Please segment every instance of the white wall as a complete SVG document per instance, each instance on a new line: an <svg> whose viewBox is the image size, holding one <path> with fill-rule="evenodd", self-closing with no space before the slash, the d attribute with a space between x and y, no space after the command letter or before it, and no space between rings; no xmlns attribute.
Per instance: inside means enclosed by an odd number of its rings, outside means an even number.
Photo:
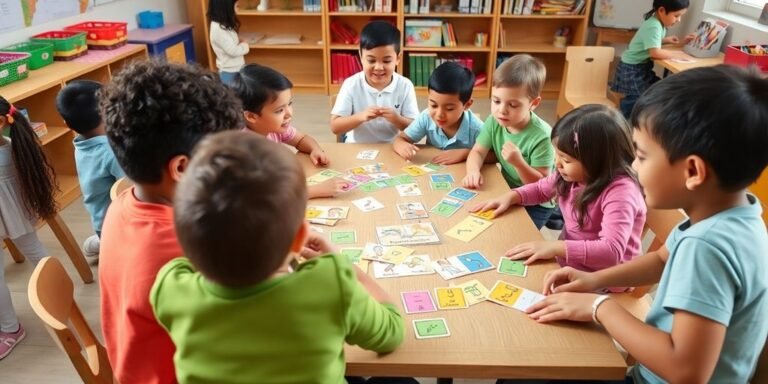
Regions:
<svg viewBox="0 0 768 384"><path fill-rule="evenodd" d="M32 35L60 28L80 22L89 20L98 21L120 21L129 23L128 30L137 28L136 19L136 14L145 10L161 10L164 14L164 20L166 24L186 23L186 5L184 0L119 0L112 3L94 7L92 11L85 14L57 20L7 33L3 33L0 37L0 47L25 41Z"/></svg>
<svg viewBox="0 0 768 384"><path fill-rule="evenodd" d="M766 26L762 26L756 25L755 18L749 18L736 16L732 17L728 16L724 21L730 24L728 34L721 49L725 50L728 44L744 44L745 42L758 43L764 43L768 42L768 32L765 31ZM712 12L719 13L725 10L727 0L691 0L691 5L681 24L684 24L684 31L693 32L700 21L707 18L712 18L723 21L723 17L714 17L704 12ZM747 23L751 25L742 24Z"/></svg>

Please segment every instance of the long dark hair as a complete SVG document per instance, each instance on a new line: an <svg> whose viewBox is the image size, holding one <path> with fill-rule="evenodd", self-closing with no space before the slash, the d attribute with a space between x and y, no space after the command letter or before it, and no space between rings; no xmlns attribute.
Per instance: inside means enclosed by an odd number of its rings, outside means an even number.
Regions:
<svg viewBox="0 0 768 384"><path fill-rule="evenodd" d="M653 0L653 8L644 15L644 19L648 19L654 15L658 10L659 8L663 7L667 13L689 8L689 0Z"/></svg>
<svg viewBox="0 0 768 384"><path fill-rule="evenodd" d="M53 168L46 157L38 138L26 117L16 109L11 114L11 104L4 98L0 96L0 116L10 116L14 122L9 122L12 153L13 162L16 168L16 173L19 180L22 194L26 208L40 218L45 219L52 217L57 211L54 195L58 188L55 180Z"/></svg>
<svg viewBox="0 0 768 384"><path fill-rule="evenodd" d="M223 29L238 32L240 27L240 23L235 13L234 7L237 0L210 0L207 15L209 22L216 22L220 24Z"/></svg>
<svg viewBox="0 0 768 384"><path fill-rule="evenodd" d="M585 187L574 200L575 210L578 214L578 225L583 227L587 206L599 197L602 192L616 177L625 175L637 181L635 173L631 166L634 159L634 148L629 124L617 110L603 105L589 104L580 107L568 113L554 126L551 137L556 148L577 160L583 165L586 174ZM558 196L566 196L570 193L572 184L558 175L556 184Z"/></svg>

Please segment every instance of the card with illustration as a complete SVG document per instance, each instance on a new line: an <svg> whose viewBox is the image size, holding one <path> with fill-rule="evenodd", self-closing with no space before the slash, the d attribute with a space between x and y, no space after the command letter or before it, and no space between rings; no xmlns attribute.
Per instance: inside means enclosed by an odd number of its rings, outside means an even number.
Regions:
<svg viewBox="0 0 768 384"><path fill-rule="evenodd" d="M306 211L305 218L310 219L346 219L349 211L349 207L333 206L322 206L308 205Z"/></svg>
<svg viewBox="0 0 768 384"><path fill-rule="evenodd" d="M430 175L430 181L433 183L454 183L454 179L452 175L448 174L433 174L435 175Z"/></svg>
<svg viewBox="0 0 768 384"><path fill-rule="evenodd" d="M450 337L450 332L444 318L435 318L433 319L428 319L414 320L413 324L415 335L417 339L422 339L446 337Z"/></svg>
<svg viewBox="0 0 768 384"><path fill-rule="evenodd" d="M420 222L400 225L376 227L377 236L380 243L387 246L403 245L436 244L440 242L439 237L432 222Z"/></svg>
<svg viewBox="0 0 768 384"><path fill-rule="evenodd" d="M383 278L400 277L422 275L433 274L434 272L431 265L431 258L427 255L409 255L400 264L396 264L377 262L373 262L373 273L376 278Z"/></svg>
<svg viewBox="0 0 768 384"><path fill-rule="evenodd" d="M408 202L406 203L400 203L396 204L397 209L401 219L407 220L414 219L427 218L428 214L426 209L421 202Z"/></svg>
<svg viewBox="0 0 768 384"><path fill-rule="evenodd" d="M344 183L341 187L342 192L348 192L358 187L361 184L358 182L348 180L344 180L345 185Z"/></svg>
<svg viewBox="0 0 768 384"><path fill-rule="evenodd" d="M528 268L522 261L512 260L506 257L501 257L498 266L497 271L502 274L507 274L513 276L522 277L526 277Z"/></svg>
<svg viewBox="0 0 768 384"><path fill-rule="evenodd" d="M440 202L431 209L431 213L432 212L436 214L447 218L451 216L459 210L463 205L462 201L447 198L443 198Z"/></svg>
<svg viewBox="0 0 768 384"><path fill-rule="evenodd" d="M313 224L329 226L335 226L339 221L339 219L327 219L311 218L307 220L309 221L309 223Z"/></svg>
<svg viewBox="0 0 768 384"><path fill-rule="evenodd" d="M367 197L357 200L353 200L352 203L363 212L369 212L380 209L384 209L384 205L373 197Z"/></svg>
<svg viewBox="0 0 768 384"><path fill-rule="evenodd" d="M430 185L431 189L436 191L441 190L451 190L453 187L451 183L447 182L430 182Z"/></svg>
<svg viewBox="0 0 768 384"><path fill-rule="evenodd" d="M441 288L435 288L435 295L438 308L442 310L467 308L468 306L462 289L458 287L443 287Z"/></svg>
<svg viewBox="0 0 768 384"><path fill-rule="evenodd" d="M453 198L458 199L463 201L467 201L473 198L478 195L478 193L467 189L458 187L459 188L455 188L448 193L447 196Z"/></svg>
<svg viewBox="0 0 768 384"><path fill-rule="evenodd" d="M361 257L366 260L377 261L383 263L396 264L401 264L409 255L413 254L414 250L409 248L398 246L394 246L388 247L373 243L367 243Z"/></svg>
<svg viewBox="0 0 768 384"><path fill-rule="evenodd" d="M380 180L391 179L391 178L390 174L382 172L380 173L369 173L368 175L371 179L372 180Z"/></svg>
<svg viewBox="0 0 768 384"><path fill-rule="evenodd" d="M348 248L342 248L339 250L340 254L347 257L352 264L357 264L361 259L363 252L364 248L353 247Z"/></svg>
<svg viewBox="0 0 768 384"><path fill-rule="evenodd" d="M311 186L311 185L315 185L342 175L344 174L335 170L330 169L326 169L322 171L307 178L307 184Z"/></svg>
<svg viewBox="0 0 768 384"><path fill-rule="evenodd" d="M413 196L421 196L422 193L417 183L410 183L408 184L401 184L394 187L397 189L399 195L404 197Z"/></svg>
<svg viewBox="0 0 768 384"><path fill-rule="evenodd" d="M470 242L485 230L491 226L493 222L472 216L468 216L446 232L446 235L465 242Z"/></svg>
<svg viewBox="0 0 768 384"><path fill-rule="evenodd" d="M455 287L461 288L464 294L464 296L469 306L471 306L486 300L488 295L491 292L479 281L474 279L458 285Z"/></svg>
<svg viewBox="0 0 768 384"><path fill-rule="evenodd" d="M453 256L457 259L472 273L480 272L493 269L494 267L492 263L487 259L478 251L475 251Z"/></svg>
<svg viewBox="0 0 768 384"><path fill-rule="evenodd" d="M491 289L488 300L523 312L532 305L546 298L545 296L536 292L519 287L500 280L499 279Z"/></svg>
<svg viewBox="0 0 768 384"><path fill-rule="evenodd" d="M396 179L392 178L388 178L390 179L384 179L375 181L378 183L384 183L382 184L386 187L395 187L400 184L399 183Z"/></svg>
<svg viewBox="0 0 768 384"><path fill-rule="evenodd" d="M351 174L344 177L345 180L360 183L364 183L370 181L371 181L371 177L365 174Z"/></svg>
<svg viewBox="0 0 768 384"><path fill-rule="evenodd" d="M447 280L468 275L474 273L480 272L492 269L495 267L479 252L476 251L433 261L433 268L443 279Z"/></svg>
<svg viewBox="0 0 768 384"><path fill-rule="evenodd" d="M427 173L427 172L420 167L416 165L410 165L403 168L403 171L407 173L408 175L416 177L417 176L421 176Z"/></svg>
<svg viewBox="0 0 768 384"><path fill-rule="evenodd" d="M356 243L356 232L352 230L353 231L330 231L330 239L332 243L341 245L348 244L352 244Z"/></svg>
<svg viewBox="0 0 768 384"><path fill-rule="evenodd" d="M393 176L392 178L398 182L398 184L408 184L415 183L415 179L410 175L406 174L400 174L402 175Z"/></svg>
<svg viewBox="0 0 768 384"><path fill-rule="evenodd" d="M372 181L359 185L359 189L365 192L371 193L379 190L382 189L376 182Z"/></svg>
<svg viewBox="0 0 768 384"><path fill-rule="evenodd" d="M364 172L369 174L374 173L381 173L384 171L385 167L383 163L375 163L377 164L372 164L364 165L360 167Z"/></svg>
<svg viewBox="0 0 768 384"><path fill-rule="evenodd" d="M356 158L362 160L373 160L378 156L379 152L378 150L363 150L358 153Z"/></svg>
<svg viewBox="0 0 768 384"><path fill-rule="evenodd" d="M495 218L494 211L493 209L492 209L480 212L474 212L470 213L470 215L476 217L487 220L491 220Z"/></svg>
<svg viewBox="0 0 768 384"><path fill-rule="evenodd" d="M432 163L428 163L421 165L421 167L425 172L433 172L441 170L445 168L445 166L439 164Z"/></svg>
<svg viewBox="0 0 768 384"><path fill-rule="evenodd" d="M408 314L432 312L437 311L436 306L429 291L424 290L422 291L401 292L401 296L404 310Z"/></svg>

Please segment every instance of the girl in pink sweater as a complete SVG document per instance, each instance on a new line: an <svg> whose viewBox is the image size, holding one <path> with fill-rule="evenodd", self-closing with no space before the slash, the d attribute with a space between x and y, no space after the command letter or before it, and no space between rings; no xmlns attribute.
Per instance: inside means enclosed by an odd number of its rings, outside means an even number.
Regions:
<svg viewBox="0 0 768 384"><path fill-rule="evenodd" d="M512 259L527 259L525 263L555 258L563 266L568 266L585 271L596 271L629 261L640 253L642 229L646 219L646 204L632 168L634 153L630 127L619 112L605 105L584 105L568 113L554 126L551 137L556 151L556 172L538 181L513 190L499 198L475 205L469 211L480 212L494 209L494 218L514 205L536 205L556 197L564 218L565 225L558 241L538 241L519 244L507 251L506 255Z"/></svg>

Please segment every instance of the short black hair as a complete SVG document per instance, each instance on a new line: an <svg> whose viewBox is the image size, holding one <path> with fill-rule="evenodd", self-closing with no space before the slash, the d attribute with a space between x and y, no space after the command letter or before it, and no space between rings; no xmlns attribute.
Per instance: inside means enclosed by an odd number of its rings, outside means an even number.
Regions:
<svg viewBox="0 0 768 384"><path fill-rule="evenodd" d="M177 187L174 202L175 223L180 243L189 259L205 277L219 284L230 287L242 287L251 286L265 280L283 265L296 235L303 223L307 199L307 190L304 172L293 153L284 147L261 136L240 130L213 134L203 140L195 150L190 165Z"/></svg>
<svg viewBox="0 0 768 384"><path fill-rule="evenodd" d="M671 163L691 155L700 156L713 170L723 190L733 192L746 188L758 178L768 163L768 80L763 78L755 68L748 70L732 66L721 65L687 70L668 77L650 87L638 100L631 115L631 122L635 129L645 129L664 149Z"/></svg>
<svg viewBox="0 0 768 384"><path fill-rule="evenodd" d="M85 134L99 127L102 123L102 119L99 107L99 93L103 86L98 82L87 80L76 80L68 83L58 94L56 98L56 108L69 128L80 134Z"/></svg>
<svg viewBox="0 0 768 384"><path fill-rule="evenodd" d="M441 94L457 94L462 103L466 104L471 99L475 80L475 76L473 72L466 67L455 62L448 61L443 63L434 69L429 79L428 85L428 89Z"/></svg>
<svg viewBox="0 0 768 384"><path fill-rule="evenodd" d="M376 21L372 21L365 25L360 34L360 50L369 50L379 47L393 45L397 54L400 54L401 44L401 33L390 21L377 20Z"/></svg>
<svg viewBox="0 0 768 384"><path fill-rule="evenodd" d="M196 65L180 65L151 60L133 62L113 78L102 91L101 106L104 116L107 136L120 166L131 180L138 183L156 184L162 181L163 169L174 156L189 155L195 145L207 134L230 129L242 129L244 125L241 104L233 92L220 82L216 75Z"/></svg>
<svg viewBox="0 0 768 384"><path fill-rule="evenodd" d="M248 64L242 68L235 76L232 87L236 94L242 102L244 110L259 114L264 106L275 99L278 93L294 87L289 79L280 72L269 67L257 64Z"/></svg>
<svg viewBox="0 0 768 384"><path fill-rule="evenodd" d="M643 16L646 20L653 16L658 10L663 7L667 13L671 12L675 12L681 10L689 8L689 0L654 0L653 2L652 9Z"/></svg>
<svg viewBox="0 0 768 384"><path fill-rule="evenodd" d="M224 30L228 30L238 32L240 27L240 23L235 12L235 4L238 0L210 0L207 15L210 22L217 22Z"/></svg>

